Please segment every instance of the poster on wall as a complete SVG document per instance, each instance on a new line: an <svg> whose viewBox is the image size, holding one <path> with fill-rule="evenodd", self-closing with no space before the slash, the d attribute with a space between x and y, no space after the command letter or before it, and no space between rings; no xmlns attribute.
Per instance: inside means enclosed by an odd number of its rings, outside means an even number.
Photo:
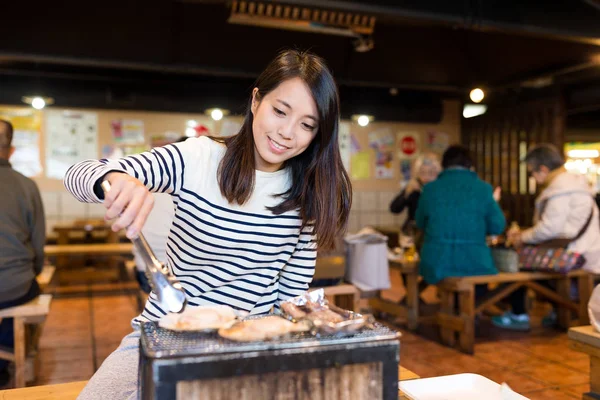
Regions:
<svg viewBox="0 0 600 400"><path fill-rule="evenodd" d="M394 143L394 135L388 128L375 131L369 133L369 147L375 150L375 178L380 179L388 179L393 178L394 174L392 163L393 163Z"/></svg>
<svg viewBox="0 0 600 400"><path fill-rule="evenodd" d="M90 112L50 110L46 112L46 173L47 177L57 179L63 179L68 168L72 165L82 160L98 158L98 118L97 113Z"/></svg>
<svg viewBox="0 0 600 400"><path fill-rule="evenodd" d="M446 150L449 145L449 137L447 133L443 132L431 131L426 132L427 141L427 145L428 149L437 153L442 153Z"/></svg>
<svg viewBox="0 0 600 400"><path fill-rule="evenodd" d="M408 159L404 159L400 161L401 182L402 183L404 183L409 181L411 177L412 161Z"/></svg>
<svg viewBox="0 0 600 400"><path fill-rule="evenodd" d="M352 155L351 158L351 179L357 180L364 179L369 179L371 175L370 172L371 163L371 159L370 152L366 151L362 151Z"/></svg>
<svg viewBox="0 0 600 400"><path fill-rule="evenodd" d="M339 128L339 149L342 161L344 166L348 172L350 168L351 157L352 151L352 143L350 131L350 123L346 122L341 122Z"/></svg>
<svg viewBox="0 0 600 400"><path fill-rule="evenodd" d="M15 150L9 160L13 169L26 176L33 177L41 174L43 170L40 159L40 150L41 112L30 108L0 107L0 118L11 122L14 128L12 144Z"/></svg>
<svg viewBox="0 0 600 400"><path fill-rule="evenodd" d="M397 132L397 147L398 157L401 159L413 159L417 157L421 151L420 144L419 132Z"/></svg>
<svg viewBox="0 0 600 400"><path fill-rule="evenodd" d="M13 136L12 144L15 149L10 159L10 162L13 169L28 177L33 177L41 174L43 169L40 160L40 147L39 142L40 136L38 131L30 130L15 129Z"/></svg>
<svg viewBox="0 0 600 400"><path fill-rule="evenodd" d="M113 138L116 143L129 144L140 144L145 142L144 131L144 123L142 120L130 119L119 119L111 121L111 130Z"/></svg>

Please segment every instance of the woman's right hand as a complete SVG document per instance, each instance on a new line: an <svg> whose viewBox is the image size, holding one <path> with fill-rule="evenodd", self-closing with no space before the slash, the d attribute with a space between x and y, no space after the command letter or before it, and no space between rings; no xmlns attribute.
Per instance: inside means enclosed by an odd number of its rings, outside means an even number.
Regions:
<svg viewBox="0 0 600 400"><path fill-rule="evenodd" d="M107 209L105 216L105 220L111 220L116 218L116 220L112 225L112 230L116 232L127 227L126 236L130 239L137 237L143 226L154 204L154 198L147 188L137 179L125 173L117 172L110 172L103 178L109 181L111 188L105 195L104 205Z"/></svg>
<svg viewBox="0 0 600 400"><path fill-rule="evenodd" d="M496 202L500 202L501 198L502 190L500 186L499 186L495 188L493 192L493 197Z"/></svg>

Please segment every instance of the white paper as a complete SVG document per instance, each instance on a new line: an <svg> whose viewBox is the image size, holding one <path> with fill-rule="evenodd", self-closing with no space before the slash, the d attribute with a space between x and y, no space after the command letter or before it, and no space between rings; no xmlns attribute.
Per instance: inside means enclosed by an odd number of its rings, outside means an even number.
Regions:
<svg viewBox="0 0 600 400"><path fill-rule="evenodd" d="M350 171L350 166L352 150L352 141L350 131L350 122L341 122L339 126L339 133L338 137L339 145L339 149L341 158L346 171Z"/></svg>
<svg viewBox="0 0 600 400"><path fill-rule="evenodd" d="M135 120L125 119L121 121L121 134L122 134L120 142L126 144L137 144L144 143L144 122L141 120Z"/></svg>
<svg viewBox="0 0 600 400"><path fill-rule="evenodd" d="M42 167L40 159L39 138L39 134L37 131L15 130L14 132L12 144L14 146L15 150L10 159L11 166L15 170L26 176L31 177L39 175L42 171Z"/></svg>
<svg viewBox="0 0 600 400"><path fill-rule="evenodd" d="M98 159L97 130L97 114L90 112L68 111L59 111L49 110L46 114L46 175L50 178L59 179L63 179L68 168L75 163L88 159Z"/></svg>

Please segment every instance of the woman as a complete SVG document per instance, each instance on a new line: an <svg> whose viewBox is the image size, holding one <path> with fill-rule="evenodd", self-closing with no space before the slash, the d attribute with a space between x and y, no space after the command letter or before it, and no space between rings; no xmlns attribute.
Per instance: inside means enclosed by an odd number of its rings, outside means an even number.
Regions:
<svg viewBox="0 0 600 400"><path fill-rule="evenodd" d="M413 166L412 173L412 177L409 181L406 186L390 204L390 212L397 214L401 213L406 208L408 208L408 216L403 226L403 232L408 226L414 222L419 199L422 190L424 185L436 179L441 169L440 163L437 155L433 153L426 153L417 158Z"/></svg>
<svg viewBox="0 0 600 400"><path fill-rule="evenodd" d="M497 202L498 193L493 193L490 185L480 180L476 173L472 171L473 163L468 150L461 146L451 146L444 153L442 163L444 170L435 181L425 186L420 198L416 216L416 224L424 233L424 244L421 252L420 273L428 284L435 284L447 277L455 277L493 274L497 273L490 251L486 243L486 235L497 235L503 233L505 226L505 218Z"/></svg>
<svg viewBox="0 0 600 400"><path fill-rule="evenodd" d="M339 104L337 88L333 78L322 59L312 54L295 51L284 51L275 58L256 81L242 127L237 135L224 139L196 138L115 161L84 161L72 167L65 178L66 188L82 201L99 202L104 197L99 187L102 180L109 180L112 187L104 199L107 219L117 218L112 227L115 231L126 228L128 237L133 238L139 233L153 204L151 192L166 192L172 194L176 210L167 246L168 268L180 281L188 297L188 306L223 304L255 314L269 313L281 301L305 292L313 276L317 249L332 248L335 237L345 229L351 203L351 185L340 158L338 143ZM158 306L156 295L152 293L141 315L133 320L134 332L125 337L120 346L103 364L80 395L81 399L105 398L118 399L136 399L139 331L139 321L155 321L167 313Z"/></svg>

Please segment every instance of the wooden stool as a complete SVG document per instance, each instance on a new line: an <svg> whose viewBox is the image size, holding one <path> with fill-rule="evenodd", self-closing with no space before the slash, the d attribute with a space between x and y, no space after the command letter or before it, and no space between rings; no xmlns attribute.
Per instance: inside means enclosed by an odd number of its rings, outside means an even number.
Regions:
<svg viewBox="0 0 600 400"><path fill-rule="evenodd" d="M357 312L360 300L360 291L353 284L343 283L338 285L332 286L323 287L325 295L331 299L335 305L341 308ZM312 288L309 290L313 290Z"/></svg>
<svg viewBox="0 0 600 400"><path fill-rule="evenodd" d="M24 387L26 379L26 341L25 324L39 324L43 322L48 314L52 296L48 294L43 294L29 302L19 306L0 310L0 319L5 318L14 318L14 351L9 351L4 349L0 349L0 359L4 359L15 363L15 388Z"/></svg>

